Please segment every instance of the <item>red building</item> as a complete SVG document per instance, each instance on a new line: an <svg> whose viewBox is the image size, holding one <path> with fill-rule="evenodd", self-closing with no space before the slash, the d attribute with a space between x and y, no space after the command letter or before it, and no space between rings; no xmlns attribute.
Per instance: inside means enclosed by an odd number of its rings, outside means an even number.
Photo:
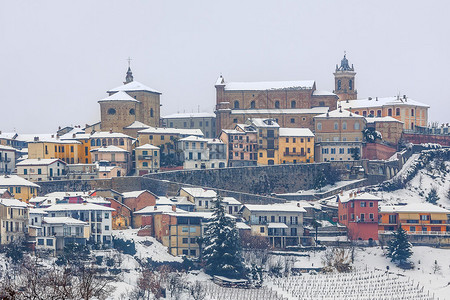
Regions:
<svg viewBox="0 0 450 300"><path fill-rule="evenodd" d="M351 192L348 194L343 194L339 195L338 205L339 223L346 226L348 229L348 235L351 240L362 240L373 241L378 240L378 203L381 199L368 193L363 193L359 194L355 192Z"/></svg>

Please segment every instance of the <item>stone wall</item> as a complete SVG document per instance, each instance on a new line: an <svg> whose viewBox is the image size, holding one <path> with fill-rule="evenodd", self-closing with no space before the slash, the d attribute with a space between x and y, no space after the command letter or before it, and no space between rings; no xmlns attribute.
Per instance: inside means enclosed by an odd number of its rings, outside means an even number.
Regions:
<svg viewBox="0 0 450 300"><path fill-rule="evenodd" d="M159 173L145 175L145 177L169 181L219 189L229 190L252 194L267 195L274 193L283 193L294 192L313 188L313 184L314 178L318 172L328 172L330 169L330 163L312 163L310 164L298 164L288 165L236 167L219 169L195 170L189 170Z"/></svg>

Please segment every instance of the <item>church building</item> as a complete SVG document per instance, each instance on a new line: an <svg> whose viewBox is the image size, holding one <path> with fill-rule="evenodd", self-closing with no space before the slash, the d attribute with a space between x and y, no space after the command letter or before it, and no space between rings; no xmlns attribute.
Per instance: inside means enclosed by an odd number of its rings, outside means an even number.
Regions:
<svg viewBox="0 0 450 300"><path fill-rule="evenodd" d="M129 126L135 122L139 122L149 126L159 127L160 119L160 92L134 80L130 66L128 68L125 81L123 85L109 90L107 92L109 96L98 101L101 109L101 123L100 127L101 131L124 132L124 128Z"/></svg>

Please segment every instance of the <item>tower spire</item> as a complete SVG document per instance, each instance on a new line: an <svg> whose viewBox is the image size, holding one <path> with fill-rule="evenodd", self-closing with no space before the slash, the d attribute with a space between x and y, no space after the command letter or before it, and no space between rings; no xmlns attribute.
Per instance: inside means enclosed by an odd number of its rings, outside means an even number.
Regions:
<svg viewBox="0 0 450 300"><path fill-rule="evenodd" d="M126 60L128 60L128 69L126 75L126 82L125 80L124 84L127 84L133 81L133 77L131 69L131 61L132 59L130 57Z"/></svg>

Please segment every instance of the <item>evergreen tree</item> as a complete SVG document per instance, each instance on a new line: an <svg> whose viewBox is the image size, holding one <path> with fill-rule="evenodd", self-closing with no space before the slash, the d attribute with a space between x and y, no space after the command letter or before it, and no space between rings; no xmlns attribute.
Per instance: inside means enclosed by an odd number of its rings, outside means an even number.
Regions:
<svg viewBox="0 0 450 300"><path fill-rule="evenodd" d="M327 183L327 179L324 173L324 171L318 171L314 177L313 182L313 186L315 190L320 190L324 187L325 187Z"/></svg>
<svg viewBox="0 0 450 300"><path fill-rule="evenodd" d="M408 240L406 231L400 227L394 233L393 239L388 243L388 256L392 262L396 262L400 264L406 263L408 259L412 254L412 249L411 251L412 245Z"/></svg>
<svg viewBox="0 0 450 300"><path fill-rule="evenodd" d="M219 275L231 278L242 278L245 270L243 263L243 259L241 251L239 233L236 227L234 220L224 214L225 212L221 197L218 197L214 204L215 204L215 208L212 221L208 224L204 239L203 240L203 258L205 262L205 272L211 275Z"/></svg>
<svg viewBox="0 0 450 300"><path fill-rule="evenodd" d="M430 191L426 197L426 201L433 204L436 204L439 199L440 199L437 193L437 190L434 186Z"/></svg>

